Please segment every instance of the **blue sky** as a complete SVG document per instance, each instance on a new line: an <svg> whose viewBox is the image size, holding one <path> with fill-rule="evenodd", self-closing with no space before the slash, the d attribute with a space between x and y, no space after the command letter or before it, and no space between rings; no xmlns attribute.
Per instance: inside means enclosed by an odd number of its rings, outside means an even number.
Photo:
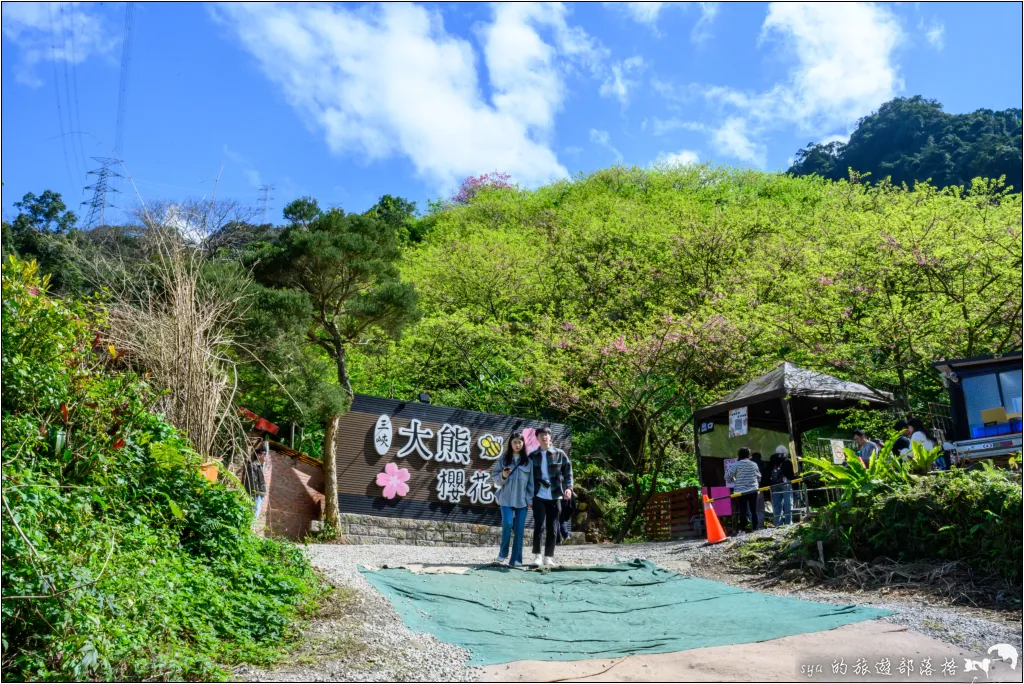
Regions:
<svg viewBox="0 0 1024 684"><path fill-rule="evenodd" d="M278 219L286 201L310 194L323 204L361 212L384 193L406 196L425 208L426 200L449 195L464 176L502 170L527 187L619 162L634 165L704 161L779 170L808 142L847 136L857 120L894 96L919 94L941 101L949 112L1021 107L1021 7L1019 3L794 4L788 3L589 4L279 5L135 3L120 155L136 187L121 181L118 206L216 196L256 206L261 184L274 185L269 213ZM86 172L97 165L90 157L113 155L126 6L112 3L4 3L2 50L3 214L9 219L23 193L55 189L75 208L88 197Z"/></svg>

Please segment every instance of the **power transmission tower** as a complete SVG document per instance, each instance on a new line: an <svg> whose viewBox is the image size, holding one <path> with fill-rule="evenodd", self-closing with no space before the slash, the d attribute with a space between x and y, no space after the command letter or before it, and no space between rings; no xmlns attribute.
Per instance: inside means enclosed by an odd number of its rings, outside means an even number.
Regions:
<svg viewBox="0 0 1024 684"><path fill-rule="evenodd" d="M116 186L118 180L125 177L115 169L122 165L122 151L127 83L134 24L134 2L126 2L125 7L125 17L122 42L121 64L115 133L114 158L93 157L99 164L99 168L89 171L87 175L96 177L95 182L83 189L94 191L91 200L81 203L90 208L86 219L86 226L90 228L105 224L105 209L116 206L107 200L108 193L120 192Z"/></svg>
<svg viewBox="0 0 1024 684"><path fill-rule="evenodd" d="M269 201L275 198L270 196L270 192L274 189L274 186L268 184L260 185L260 197L259 201L262 208L263 220L263 224L267 224L269 215Z"/></svg>
<svg viewBox="0 0 1024 684"><path fill-rule="evenodd" d="M92 159L99 163L99 168L88 172L88 174L96 177L95 183L84 188L93 191L92 199L81 204L90 207L85 220L86 227L91 228L105 224L105 211L107 207L114 207L115 205L108 201L108 193L120 192L110 184L113 179L124 178L116 169L121 163L118 158L94 157Z"/></svg>

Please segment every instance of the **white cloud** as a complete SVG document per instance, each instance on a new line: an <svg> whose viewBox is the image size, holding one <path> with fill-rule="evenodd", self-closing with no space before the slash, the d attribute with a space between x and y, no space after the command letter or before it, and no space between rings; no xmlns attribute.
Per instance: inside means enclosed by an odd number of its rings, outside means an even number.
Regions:
<svg viewBox="0 0 1024 684"><path fill-rule="evenodd" d="M654 135L660 136L676 130L685 130L703 132L709 130L705 124L676 118L662 119L655 117L651 119L651 129Z"/></svg>
<svg viewBox="0 0 1024 684"><path fill-rule="evenodd" d="M794 59L786 78L763 92L747 92L721 86L691 86L683 91L669 84L653 84L669 99L680 100L697 91L718 108L717 114L726 120L722 125L707 130L718 152L758 165L764 165L765 146L759 141L767 131L790 125L803 134L820 135L848 126L900 92L903 85L892 55L903 40L903 33L897 20L888 8L880 5L852 3L792 3L776 2L770 4L762 28L760 43L776 45ZM660 127L663 131L672 129L671 120Z"/></svg>
<svg viewBox="0 0 1024 684"><path fill-rule="evenodd" d="M610 135L607 131L595 129L590 129L589 136L591 141L607 149L613 153L618 161L622 161L623 155L610 143Z"/></svg>
<svg viewBox="0 0 1024 684"><path fill-rule="evenodd" d="M944 40L945 26L941 21L934 19L930 22L926 23L922 17L918 25L918 29L924 34L928 44L938 51L944 50Z"/></svg>
<svg viewBox="0 0 1024 684"><path fill-rule="evenodd" d="M707 40L711 37L710 27L719 13L719 3L715 2L700 2L699 5L701 15L691 32L691 40L695 43L700 44Z"/></svg>
<svg viewBox="0 0 1024 684"><path fill-rule="evenodd" d="M751 140L746 120L740 117L730 117L719 127L711 130L711 140L718 150L724 154L763 167L765 163L765 151L763 146Z"/></svg>
<svg viewBox="0 0 1024 684"><path fill-rule="evenodd" d="M646 64L641 56L637 55L612 65L611 72L599 89L600 95L604 97L616 97L624 107L628 104L630 90L634 89L639 85L639 81L631 76L639 76L646 68Z"/></svg>
<svg viewBox="0 0 1024 684"><path fill-rule="evenodd" d="M466 176L494 170L509 172L515 181L532 186L568 174L550 146L554 122L565 95L564 73L578 66L596 74L608 52L580 29L567 24L565 7L559 4L494 4L492 21L479 29L487 75L493 92L490 102L481 93L477 61L470 43L445 31L440 14L417 5L387 4L363 7L316 5L246 5L229 3L218 6L213 13L236 31L244 46L258 59L266 75L281 87L286 97L314 129L322 130L331 150L375 160L405 155L420 175L447 191Z"/></svg>
<svg viewBox="0 0 1024 684"><path fill-rule="evenodd" d="M684 149L677 152L671 153L667 153L663 152L659 154L654 165L675 166L682 166L693 165L699 163L699 157L697 152Z"/></svg>
<svg viewBox="0 0 1024 684"><path fill-rule="evenodd" d="M663 2L615 2L606 4L615 7L624 11L633 19L639 23L654 25L657 21L660 13L664 6L669 3Z"/></svg>
<svg viewBox="0 0 1024 684"><path fill-rule="evenodd" d="M95 55L106 55L119 44L120 38L112 32L108 32L102 17L97 13L95 4L44 2L8 2L3 4L2 15L2 33L5 40L17 46L20 63L15 76L18 81L36 87L41 86L43 81L36 72L38 63L46 61L66 61L73 64L78 64Z"/></svg>
<svg viewBox="0 0 1024 684"><path fill-rule="evenodd" d="M903 83L892 60L893 53L904 37L899 24L888 8L879 5L848 3L777 3L771 4L762 29L762 37L778 38L796 56L797 65L791 70L788 83L776 87L764 96L772 105L767 111L769 116L793 119L803 128L812 130L846 124L869 113L879 105L895 96L902 89Z"/></svg>
<svg viewBox="0 0 1024 684"><path fill-rule="evenodd" d="M850 139L850 135L837 134L835 135L831 135L826 137L820 141L820 144L826 145L833 142L837 142L841 143L845 145Z"/></svg>

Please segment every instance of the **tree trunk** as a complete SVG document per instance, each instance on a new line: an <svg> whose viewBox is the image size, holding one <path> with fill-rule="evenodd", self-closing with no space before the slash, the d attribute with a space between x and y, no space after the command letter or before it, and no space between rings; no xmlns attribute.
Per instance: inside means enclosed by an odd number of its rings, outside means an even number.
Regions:
<svg viewBox="0 0 1024 684"><path fill-rule="evenodd" d="M646 493L643 493L638 490L638 478L634 477L634 494L631 496L625 520L623 525L617 533L614 539L614 543L621 543L632 526L634 521L642 512L656 491L661 464L660 459L652 473L651 485Z"/></svg>
<svg viewBox="0 0 1024 684"><path fill-rule="evenodd" d="M630 497L624 522L614 538L614 544L622 543L632 526L641 509L641 498L645 505L650 496L644 497L643 493L639 491L639 479L634 474L633 493ZM652 478L652 490L656 485L657 479L656 476Z"/></svg>
<svg viewBox="0 0 1024 684"><path fill-rule="evenodd" d="M338 498L336 458L336 449L335 444L340 416L332 416L327 423L324 436L322 457L324 476L325 505L324 510L324 518L325 526L336 530L340 519Z"/></svg>

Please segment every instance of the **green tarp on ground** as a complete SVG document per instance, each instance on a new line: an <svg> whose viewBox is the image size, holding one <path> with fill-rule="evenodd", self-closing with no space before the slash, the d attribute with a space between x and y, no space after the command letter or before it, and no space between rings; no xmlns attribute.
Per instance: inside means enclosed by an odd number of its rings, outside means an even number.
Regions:
<svg viewBox="0 0 1024 684"><path fill-rule="evenodd" d="M641 559L617 565L586 567L562 567L531 571L484 565L461 574L416 574L400 568L371 571L360 568L365 578L392 602L405 624L413 631L424 632L472 651L470 665L483 665L520 660L571 660L622 656L627 654L671 652L702 647L763 641L790 635L820 631L887 615L892 612L864 607L825 604L746 591L725 584L676 574Z"/></svg>

